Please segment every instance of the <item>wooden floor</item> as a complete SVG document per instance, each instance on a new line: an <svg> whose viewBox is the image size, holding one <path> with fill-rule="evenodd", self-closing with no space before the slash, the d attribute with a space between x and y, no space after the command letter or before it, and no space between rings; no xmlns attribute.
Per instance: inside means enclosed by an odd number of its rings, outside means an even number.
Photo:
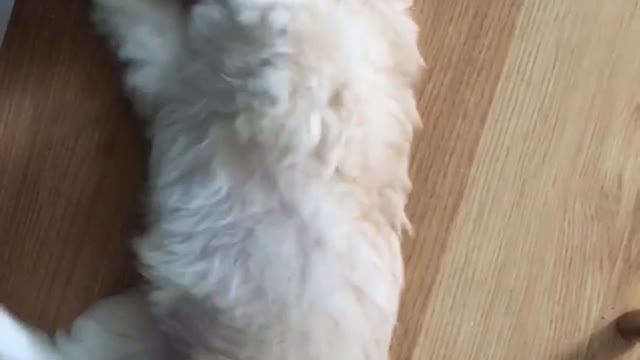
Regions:
<svg viewBox="0 0 640 360"><path fill-rule="evenodd" d="M421 45L430 67L419 95L425 126L416 144L412 171L416 186L409 209L418 235L405 243L408 285L393 352L395 360L577 360L640 359L640 351L616 339L609 322L623 311L640 306L640 0L416 0L416 15L422 27ZM48 329L66 324L94 299L117 291L135 281L126 242L138 228L145 155L139 129L118 89L117 70L96 38L88 30L85 0L18 0L4 47L0 51L0 300L20 315Z"/></svg>

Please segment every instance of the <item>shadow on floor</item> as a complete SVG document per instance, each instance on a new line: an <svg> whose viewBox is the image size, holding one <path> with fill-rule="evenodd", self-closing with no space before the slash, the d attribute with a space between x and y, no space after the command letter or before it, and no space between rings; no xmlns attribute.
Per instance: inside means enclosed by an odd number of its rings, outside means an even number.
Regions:
<svg viewBox="0 0 640 360"><path fill-rule="evenodd" d="M573 350L561 356L556 360L613 360L618 359L635 347L635 343L623 340L619 335L616 330L614 321L606 326L601 328L590 336L588 340L575 346Z"/></svg>

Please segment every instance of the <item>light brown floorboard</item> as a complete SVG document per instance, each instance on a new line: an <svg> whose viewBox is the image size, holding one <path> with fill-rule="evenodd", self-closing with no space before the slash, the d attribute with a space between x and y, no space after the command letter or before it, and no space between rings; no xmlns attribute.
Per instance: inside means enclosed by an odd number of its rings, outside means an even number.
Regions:
<svg viewBox="0 0 640 360"><path fill-rule="evenodd" d="M617 342L608 325L621 312L640 305L640 193L640 124L639 120L640 80L640 12L638 0L525 0L511 44L504 69L485 124L463 196L448 236L414 354L414 359L639 359L640 354ZM409 289L409 298L420 289Z"/></svg>
<svg viewBox="0 0 640 360"><path fill-rule="evenodd" d="M416 237L406 240L404 247L407 264L407 292L403 304L392 353L396 359L423 359L412 355L419 338L433 282L439 271L441 255L446 250L451 225L463 195L469 173L505 60L522 1L484 0L423 0L416 3L414 16L422 28L420 45L427 63L426 77L417 91L424 125L416 140L412 172L415 187L409 207L410 217L415 225Z"/></svg>

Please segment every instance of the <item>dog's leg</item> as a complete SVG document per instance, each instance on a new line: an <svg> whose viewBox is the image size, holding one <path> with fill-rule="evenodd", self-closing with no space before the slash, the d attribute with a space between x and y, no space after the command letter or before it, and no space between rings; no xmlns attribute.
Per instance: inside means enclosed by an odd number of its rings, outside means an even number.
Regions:
<svg viewBox="0 0 640 360"><path fill-rule="evenodd" d="M102 300L92 307L75 321L68 335L59 335L56 339L56 344L64 360L117 360L121 359L144 360L165 360L169 350L166 345L164 339L153 318L147 301L142 291L132 291L127 293Z"/></svg>
<svg viewBox="0 0 640 360"><path fill-rule="evenodd" d="M141 360L166 360L170 350L151 315L147 301L141 291L135 291L104 300L93 306L74 323L68 335L60 333L53 342L45 335L21 323L4 309L0 307L0 360L120 360L124 359Z"/></svg>
<svg viewBox="0 0 640 360"><path fill-rule="evenodd" d="M141 107L146 110L153 106L157 97L162 97L166 83L171 81L172 70L177 68L185 45L186 31L184 23L184 11L178 3L172 0L93 0L92 16L98 32L106 36L112 45L119 59L127 65L125 80L125 86L131 91L137 106Z"/></svg>

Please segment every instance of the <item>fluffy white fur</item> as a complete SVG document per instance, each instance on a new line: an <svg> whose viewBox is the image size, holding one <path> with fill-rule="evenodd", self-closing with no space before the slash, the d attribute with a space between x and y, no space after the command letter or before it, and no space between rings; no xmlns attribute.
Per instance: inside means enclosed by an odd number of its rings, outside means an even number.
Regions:
<svg viewBox="0 0 640 360"><path fill-rule="evenodd" d="M0 310L0 360L163 360L387 360L404 278L399 238L407 224L404 209L410 187L408 167L412 134L419 121L412 88L422 62L416 44L416 26L408 15L408 0L200 0L188 11L169 0L94 0L94 19L99 30L110 39L119 58L128 64L125 82L135 104L148 119L151 148L147 233L135 244L149 286L148 294L129 294L103 301L78 320L69 334L50 342Z"/></svg>

